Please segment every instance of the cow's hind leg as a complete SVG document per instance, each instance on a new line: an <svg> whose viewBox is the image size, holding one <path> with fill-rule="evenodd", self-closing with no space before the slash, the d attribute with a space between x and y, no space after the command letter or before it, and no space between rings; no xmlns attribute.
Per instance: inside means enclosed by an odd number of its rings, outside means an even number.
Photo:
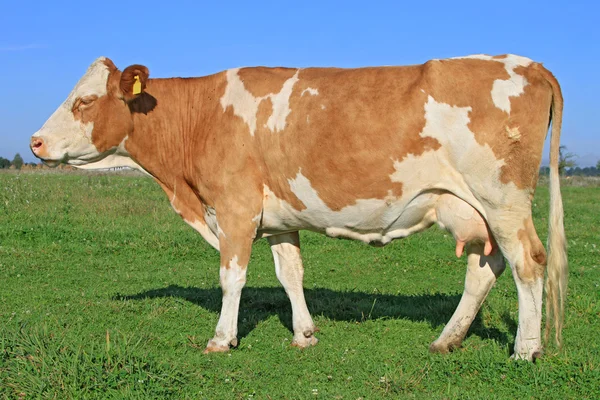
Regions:
<svg viewBox="0 0 600 400"><path fill-rule="evenodd" d="M494 251L493 239L483 218L472 206L452 194L443 194L438 200L435 207L437 222L440 226L451 232L456 241L456 253L459 258L462 254L465 243L468 257L468 264L463 295L456 310L440 336L430 347L431 351L445 353L460 345L482 304L497 278L505 269L504 260L500 251Z"/></svg>
<svg viewBox="0 0 600 400"><path fill-rule="evenodd" d="M302 348L315 344L319 341L314 335L315 327L306 304L303 289L303 265L300 253L300 245L298 232L283 234L269 237L268 240L270 244L274 259L276 274L291 302L293 317L293 325L294 337L292 345Z"/></svg>
<svg viewBox="0 0 600 400"><path fill-rule="evenodd" d="M484 256L484 243L480 242L472 242L467 244L466 248L468 257L468 264L463 295L458 306L450 320L437 340L431 344L430 349L433 352L437 352L446 353L460 346L469 328L477 314L482 304L496 280L502 273L505 268L504 260L502 255L498 250L488 256Z"/></svg>
<svg viewBox="0 0 600 400"><path fill-rule="evenodd" d="M507 215L509 211L501 210L494 213L493 211L488 212L488 220L490 228L502 252L510 264L517 289L519 307L518 326L513 357L530 360L540 357L542 352L541 335L542 301L544 278L546 263L546 252L535 230L530 212L521 214L511 213Z"/></svg>

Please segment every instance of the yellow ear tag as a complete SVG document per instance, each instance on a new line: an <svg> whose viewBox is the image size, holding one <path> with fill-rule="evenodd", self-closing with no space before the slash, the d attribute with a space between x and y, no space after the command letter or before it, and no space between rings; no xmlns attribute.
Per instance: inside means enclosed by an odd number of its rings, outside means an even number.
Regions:
<svg viewBox="0 0 600 400"><path fill-rule="evenodd" d="M141 87L142 87L140 79L138 75L134 76L135 81L133 85L133 94L136 95L141 93L142 89Z"/></svg>

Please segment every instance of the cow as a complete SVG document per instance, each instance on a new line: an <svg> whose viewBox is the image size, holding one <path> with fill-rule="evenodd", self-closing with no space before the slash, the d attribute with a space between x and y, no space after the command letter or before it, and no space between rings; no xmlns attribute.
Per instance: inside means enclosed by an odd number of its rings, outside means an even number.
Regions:
<svg viewBox="0 0 600 400"><path fill-rule="evenodd" d="M456 241L456 255L468 254L464 292L454 314L429 350L444 353L460 346L481 305L508 261L517 287L519 314L513 357L534 360L542 355L542 294L546 290L546 340L551 330L560 346L567 281L566 243L558 170L558 160L563 101L558 81L544 66L523 56L511 55L483 55L431 60L420 65L345 69L337 68L235 68L204 77L150 79L148 67L136 64L121 71L105 56L95 60L64 102L31 139L30 147L35 155L49 165L64 163L83 168L130 166L151 175L163 189L175 211L220 253L221 312L214 337L208 341L205 352L224 352L237 345L238 310L253 242L266 237L272 249L276 274L290 300L293 314L293 345L302 348L316 344L315 327L303 295L303 267L298 230L310 230L336 238L353 238L379 247L437 224L450 232ZM544 144L550 126L550 197L548 255L534 228L531 210Z"/></svg>

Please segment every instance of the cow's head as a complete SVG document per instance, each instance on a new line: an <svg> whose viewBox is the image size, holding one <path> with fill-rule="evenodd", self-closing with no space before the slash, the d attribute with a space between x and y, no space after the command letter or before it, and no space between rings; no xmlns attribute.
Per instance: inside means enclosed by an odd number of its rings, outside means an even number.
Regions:
<svg viewBox="0 0 600 400"><path fill-rule="evenodd" d="M144 91L149 75L148 69L140 65L129 66L122 72L118 70L111 60L101 57L92 64L63 103L46 122L41 129L32 136L30 145L34 155L49 165L55 166L62 162L77 166L96 162L116 152L122 142L133 131L132 105Z"/></svg>

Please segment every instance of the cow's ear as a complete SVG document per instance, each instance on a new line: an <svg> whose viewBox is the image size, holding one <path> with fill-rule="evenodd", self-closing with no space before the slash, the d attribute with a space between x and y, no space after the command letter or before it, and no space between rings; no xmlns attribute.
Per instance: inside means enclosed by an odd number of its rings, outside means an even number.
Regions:
<svg viewBox="0 0 600 400"><path fill-rule="evenodd" d="M127 101L131 101L144 92L149 76L149 72L148 68L142 65L136 65L138 64L129 66L122 72L120 82L120 87L123 97Z"/></svg>

